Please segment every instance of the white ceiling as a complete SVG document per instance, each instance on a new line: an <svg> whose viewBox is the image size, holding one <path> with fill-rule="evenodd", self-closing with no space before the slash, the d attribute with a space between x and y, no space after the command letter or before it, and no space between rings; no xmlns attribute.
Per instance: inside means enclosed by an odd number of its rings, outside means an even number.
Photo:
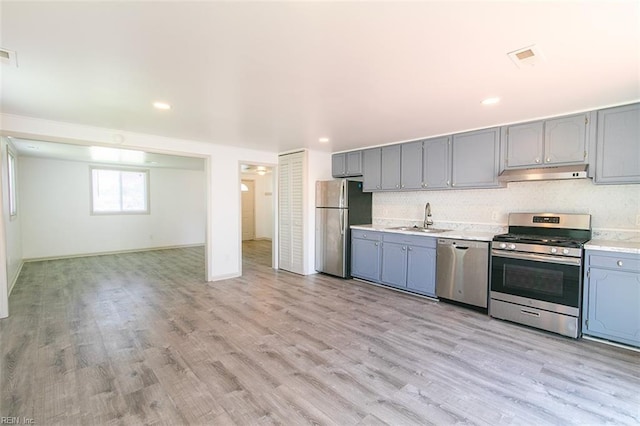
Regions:
<svg viewBox="0 0 640 426"><path fill-rule="evenodd" d="M37 157L70 161L76 161L110 165L152 168L166 168L196 170L204 170L204 159L200 158L170 155L107 147L78 145L11 138L11 143L21 156Z"/></svg>
<svg viewBox="0 0 640 426"><path fill-rule="evenodd" d="M305 147L336 151L425 137L640 100L640 1L562 1L292 2L0 2L0 47L16 51L19 67L1 66L1 112L73 123L275 151ZM506 53L535 44L546 60L532 68L517 68ZM170 111L153 110L152 101L165 100L174 106ZM489 96L499 96L503 101L490 108L479 103ZM330 143L319 144L319 137L330 137Z"/></svg>

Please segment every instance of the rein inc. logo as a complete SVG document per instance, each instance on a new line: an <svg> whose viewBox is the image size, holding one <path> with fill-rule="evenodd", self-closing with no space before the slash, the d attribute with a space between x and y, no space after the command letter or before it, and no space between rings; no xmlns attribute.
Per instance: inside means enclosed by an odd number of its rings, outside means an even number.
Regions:
<svg viewBox="0 0 640 426"><path fill-rule="evenodd" d="M13 425L28 424L26 425L32 424L36 424L35 420L32 418L23 417L15 416L0 416L0 425Z"/></svg>

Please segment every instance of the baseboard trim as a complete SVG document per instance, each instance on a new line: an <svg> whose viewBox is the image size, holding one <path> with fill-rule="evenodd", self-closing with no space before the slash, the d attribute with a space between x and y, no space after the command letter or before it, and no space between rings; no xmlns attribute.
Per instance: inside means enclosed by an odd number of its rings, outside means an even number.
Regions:
<svg viewBox="0 0 640 426"><path fill-rule="evenodd" d="M99 256L118 254L122 254L140 252L174 249L196 247L204 247L204 244L190 244L186 245L182 245L168 246L144 248L112 251L88 253L75 254L71 255L56 256L35 258L31 258L23 259L23 264L27 262L32 262L54 260L70 259L75 258Z"/></svg>
<svg viewBox="0 0 640 426"><path fill-rule="evenodd" d="M582 334L582 339L601 343L616 347L633 351L638 352L640 353L640 348L628 345L621 343L615 342L608 340L599 338L592 336Z"/></svg>
<svg viewBox="0 0 640 426"><path fill-rule="evenodd" d="M10 284L8 291L8 295L10 296L13 289L20 275L22 269L24 265L25 261L23 259L20 264L18 268L17 272L14 277L11 283Z"/></svg>
<svg viewBox="0 0 640 426"><path fill-rule="evenodd" d="M239 273L233 273L229 274L219 275L212 277L212 279L207 281L208 282L214 282L226 280L240 277L243 276Z"/></svg>

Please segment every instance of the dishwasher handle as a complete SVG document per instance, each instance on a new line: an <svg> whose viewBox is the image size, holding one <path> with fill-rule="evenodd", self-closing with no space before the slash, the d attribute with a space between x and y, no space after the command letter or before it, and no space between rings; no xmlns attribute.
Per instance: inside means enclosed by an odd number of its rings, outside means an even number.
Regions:
<svg viewBox="0 0 640 426"><path fill-rule="evenodd" d="M462 250L467 250L470 248L467 246L455 246L455 249Z"/></svg>

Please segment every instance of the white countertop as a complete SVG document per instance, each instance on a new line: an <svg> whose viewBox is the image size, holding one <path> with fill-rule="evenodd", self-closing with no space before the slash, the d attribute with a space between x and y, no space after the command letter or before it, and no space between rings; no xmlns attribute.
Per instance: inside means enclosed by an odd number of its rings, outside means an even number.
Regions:
<svg viewBox="0 0 640 426"><path fill-rule="evenodd" d="M634 254L640 254L640 242L636 241L618 240L603 240L595 239L597 240L592 240L585 244L585 249L590 250L597 250L614 252Z"/></svg>
<svg viewBox="0 0 640 426"><path fill-rule="evenodd" d="M371 231L384 232L406 234L437 238L459 239L479 241L491 241L495 233L477 231L461 230L452 230L439 233L427 233L416 231L391 229L386 227L373 225L352 225L350 229L373 230Z"/></svg>

